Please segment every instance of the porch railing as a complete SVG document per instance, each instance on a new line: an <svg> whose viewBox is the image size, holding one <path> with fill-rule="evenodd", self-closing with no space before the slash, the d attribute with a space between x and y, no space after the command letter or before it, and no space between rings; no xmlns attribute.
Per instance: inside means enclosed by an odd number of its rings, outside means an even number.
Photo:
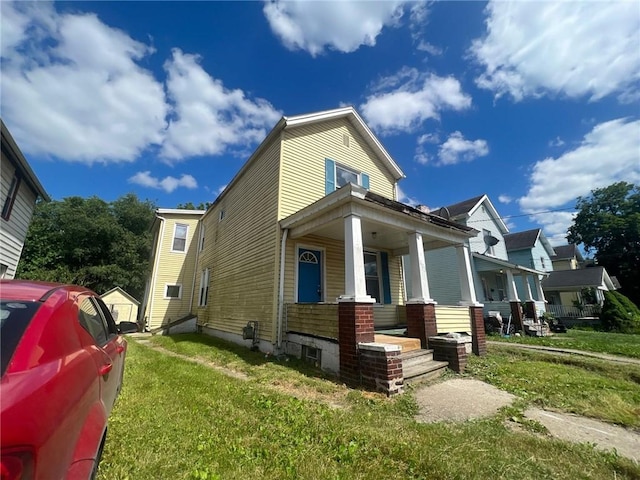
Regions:
<svg viewBox="0 0 640 480"><path fill-rule="evenodd" d="M558 305L552 305L548 304L546 307L547 311L552 314L557 318L598 318L600 313L601 307L598 305L586 305L581 307Z"/></svg>

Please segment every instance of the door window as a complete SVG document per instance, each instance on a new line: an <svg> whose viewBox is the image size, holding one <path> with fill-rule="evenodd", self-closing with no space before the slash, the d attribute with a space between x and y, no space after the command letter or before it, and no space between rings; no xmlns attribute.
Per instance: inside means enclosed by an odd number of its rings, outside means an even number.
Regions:
<svg viewBox="0 0 640 480"><path fill-rule="evenodd" d="M87 297L81 302L78 315L79 315L79 321L82 326L94 339L97 345L104 345L108 340L108 335L107 326L102 316L98 311L95 305L91 301L89 297Z"/></svg>

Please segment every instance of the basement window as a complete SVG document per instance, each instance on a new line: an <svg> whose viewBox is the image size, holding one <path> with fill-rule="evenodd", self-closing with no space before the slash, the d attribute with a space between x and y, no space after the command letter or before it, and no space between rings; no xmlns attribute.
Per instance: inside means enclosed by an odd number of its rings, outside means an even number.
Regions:
<svg viewBox="0 0 640 480"><path fill-rule="evenodd" d="M321 354L322 350L318 348L310 346L304 345L302 347L302 359L306 362L314 365L319 368L321 364Z"/></svg>

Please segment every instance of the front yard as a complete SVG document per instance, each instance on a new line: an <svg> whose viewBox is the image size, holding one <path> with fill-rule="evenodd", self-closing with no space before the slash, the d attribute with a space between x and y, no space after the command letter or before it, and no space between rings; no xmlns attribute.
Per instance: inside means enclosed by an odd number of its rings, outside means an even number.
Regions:
<svg viewBox="0 0 640 480"><path fill-rule="evenodd" d="M99 474L99 479L235 479L258 478L322 479L495 478L639 478L639 466L612 453L600 453L589 445L574 445L541 436L539 425L519 421L519 413L530 402L572 410L580 410L566 400L582 396L587 401L601 395L602 389L583 391L581 385L566 387L567 378L545 378L557 384L546 389L517 382L517 378L537 374L543 357L518 358L507 352L471 360L470 369L476 375L520 395L523 399L491 418L459 424L419 424L412 418L417 409L411 392L392 399L366 392L348 389L294 361L278 360L204 336L188 335L172 337L154 337L151 342L200 360L197 364L162 353L131 339L123 390L110 420L109 434ZM605 381L610 375L619 376L603 389L621 389L620 402L630 408L640 405L640 368L625 366L617 370L591 370L589 366L556 364L559 375L574 367L594 375L587 383ZM557 390L567 391L561 399L552 393ZM496 365L507 367L490 374ZM530 372L520 365L532 365Z"/></svg>

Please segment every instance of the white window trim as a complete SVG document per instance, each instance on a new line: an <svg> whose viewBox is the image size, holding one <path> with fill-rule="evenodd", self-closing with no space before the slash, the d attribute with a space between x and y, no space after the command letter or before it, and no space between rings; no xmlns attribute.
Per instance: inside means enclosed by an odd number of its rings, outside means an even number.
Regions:
<svg viewBox="0 0 640 480"><path fill-rule="evenodd" d="M188 224L176 223L175 225L174 223L174 228L173 235L171 239L171 250L169 250L173 253L179 253L186 254L187 250L188 237L189 233L189 226ZM177 229L180 225L180 227L184 227L186 228L185 235L185 246L184 250L174 250L174 244L175 242Z"/></svg>
<svg viewBox="0 0 640 480"><path fill-rule="evenodd" d="M380 254L380 250L364 249L363 251L363 255L365 254L376 255L376 266L378 281L378 290L377 300L375 305L383 305L384 297L383 285L382 272L382 263ZM367 276L365 271L365 286Z"/></svg>
<svg viewBox="0 0 640 480"><path fill-rule="evenodd" d="M205 268L207 269L202 270L201 275L199 297L199 301L198 305L201 307L207 306L208 294L210 279L210 272L209 268Z"/></svg>
<svg viewBox="0 0 640 480"><path fill-rule="evenodd" d="M334 169L335 189L337 190L341 188L338 184L338 167L353 174L357 175L357 185L362 187L362 172L354 169L350 167L344 165L334 161Z"/></svg>
<svg viewBox="0 0 640 480"><path fill-rule="evenodd" d="M168 283L170 284L165 284L163 292L163 298L169 300L177 300L182 298L183 289L182 284ZM179 287L179 295L176 297L171 297L167 296L167 291L168 287L175 287L175 286Z"/></svg>
<svg viewBox="0 0 640 480"><path fill-rule="evenodd" d="M204 250L205 234L206 233L205 229L205 225L201 223L200 226L200 235L198 245L198 252L202 252Z"/></svg>

